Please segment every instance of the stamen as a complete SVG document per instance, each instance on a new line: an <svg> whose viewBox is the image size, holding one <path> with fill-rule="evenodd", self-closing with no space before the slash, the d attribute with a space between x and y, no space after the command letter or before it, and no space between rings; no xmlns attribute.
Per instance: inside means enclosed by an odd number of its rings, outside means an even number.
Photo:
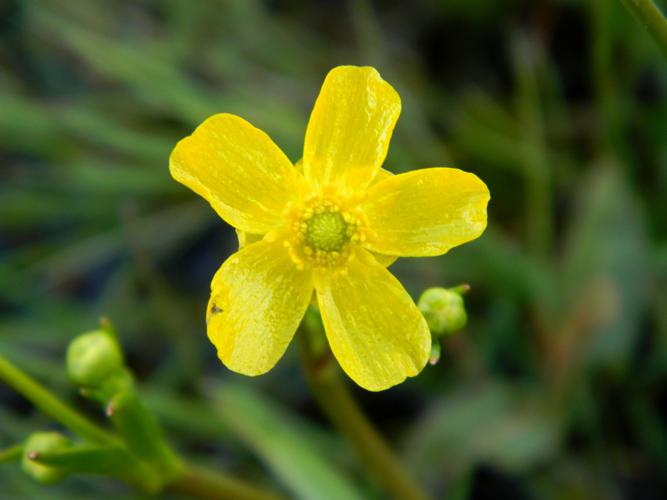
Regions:
<svg viewBox="0 0 667 500"><path fill-rule="evenodd" d="M300 207L291 207L286 215L287 219L291 221L292 237L285 243L294 262L299 269L303 269L306 262L317 267L341 267L350 257L350 245L365 239L361 226L361 216L356 211L347 209L345 200L339 200L332 196L320 196L312 196Z"/></svg>

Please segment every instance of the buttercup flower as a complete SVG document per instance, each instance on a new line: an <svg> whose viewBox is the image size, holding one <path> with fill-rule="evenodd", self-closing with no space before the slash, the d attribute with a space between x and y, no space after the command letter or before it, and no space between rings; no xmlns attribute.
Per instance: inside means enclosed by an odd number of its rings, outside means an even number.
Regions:
<svg viewBox="0 0 667 500"><path fill-rule="evenodd" d="M371 391L384 390L420 372L430 356L431 336L425 320L403 286L385 267L398 257L436 256L479 236L486 227L486 207L490 196L486 185L474 175L454 168L431 168L395 175L381 169L401 107L399 94L371 67L341 66L333 69L326 77L307 125L302 161L294 165L267 135L238 116L220 113L205 120L190 136L178 142L170 157L171 176L205 198L223 219L238 230L241 249L226 260L213 278L207 313L207 333L221 360L231 370L248 375L260 375L271 369L285 352L315 292L330 347L342 368L359 385Z"/></svg>

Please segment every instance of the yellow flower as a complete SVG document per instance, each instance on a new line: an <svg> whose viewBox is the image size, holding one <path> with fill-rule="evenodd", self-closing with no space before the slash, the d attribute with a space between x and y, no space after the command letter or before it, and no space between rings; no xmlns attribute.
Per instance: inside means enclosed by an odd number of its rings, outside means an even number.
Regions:
<svg viewBox="0 0 667 500"><path fill-rule="evenodd" d="M330 71L325 80L307 126L302 161L294 165L267 135L238 116L220 113L205 120L190 136L178 142L170 157L171 176L205 198L223 219L238 230L241 248L224 262L213 278L207 314L207 332L222 362L233 371L252 376L268 372L283 355L296 330L315 291L330 347L344 371L359 385L371 391L384 390L420 372L430 356L431 336L425 320L398 280L385 268L398 257L436 256L479 236L486 227L486 207L490 197L486 185L473 174L450 168L431 168L395 175L381 169L401 107L399 94L371 67L340 66Z"/></svg>

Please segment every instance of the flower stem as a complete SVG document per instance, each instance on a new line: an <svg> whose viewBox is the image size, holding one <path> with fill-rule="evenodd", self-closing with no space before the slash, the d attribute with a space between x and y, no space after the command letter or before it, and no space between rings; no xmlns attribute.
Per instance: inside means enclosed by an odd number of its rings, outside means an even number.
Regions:
<svg viewBox="0 0 667 500"><path fill-rule="evenodd" d="M168 485L167 489L175 492L202 499L221 500L227 499L232 500L277 500L283 497L260 489L229 476L224 475L202 468L190 465L181 476Z"/></svg>
<svg viewBox="0 0 667 500"><path fill-rule="evenodd" d="M118 439L114 435L91 422L76 411L64 403L36 381L6 359L0 355L0 379L26 398L44 413L79 435L93 442L109 444L118 443Z"/></svg>
<svg viewBox="0 0 667 500"><path fill-rule="evenodd" d="M322 410L349 442L361 459L363 464L371 471L394 498L407 500L427 498L405 470L387 444L360 409L340 376L329 352L322 356L317 353L309 341L309 337L314 332L308 332L309 325L304 321L298 335L306 376L312 392Z"/></svg>
<svg viewBox="0 0 667 500"><path fill-rule="evenodd" d="M667 56L667 21L659 9L652 0L621 0L625 5L635 16L656 41L660 46L665 55Z"/></svg>

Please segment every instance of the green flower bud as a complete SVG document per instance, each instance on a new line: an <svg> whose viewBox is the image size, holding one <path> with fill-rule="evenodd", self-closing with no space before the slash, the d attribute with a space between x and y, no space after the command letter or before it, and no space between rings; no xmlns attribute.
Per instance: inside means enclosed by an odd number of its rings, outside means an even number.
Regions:
<svg viewBox="0 0 667 500"><path fill-rule="evenodd" d="M461 293L467 291L467 287L457 287L453 289L437 288L431 288L424 291L418 301L418 307L424 316L431 331L435 336L450 334L454 333L462 329L466 325L467 319L464 303Z"/></svg>
<svg viewBox="0 0 667 500"><path fill-rule="evenodd" d="M39 453L60 450L71 447L71 441L66 437L56 432L39 432L31 435L26 442L24 446L24 451L22 459L22 468L25 473L41 484L54 484L64 479L67 475L67 471L63 468L55 467L39 464L35 460L39 455Z"/></svg>
<svg viewBox="0 0 667 500"><path fill-rule="evenodd" d="M121 371L124 365L123 356L120 346L114 337L106 330L97 330L79 336L70 343L67 352L67 369L70 379L78 385L97 388L105 384L108 379Z"/></svg>

